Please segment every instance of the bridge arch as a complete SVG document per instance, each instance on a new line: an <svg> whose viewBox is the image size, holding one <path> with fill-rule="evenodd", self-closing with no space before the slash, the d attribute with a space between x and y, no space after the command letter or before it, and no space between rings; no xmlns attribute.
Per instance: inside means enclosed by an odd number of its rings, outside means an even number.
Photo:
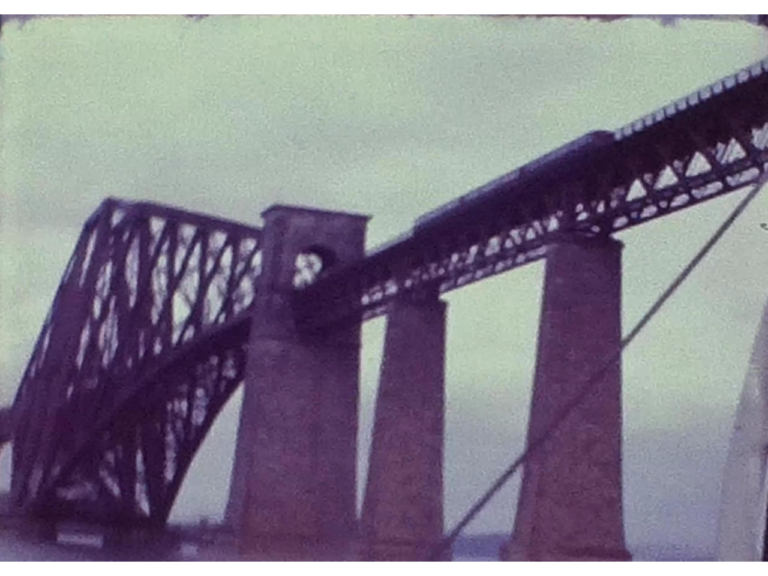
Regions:
<svg viewBox="0 0 768 576"><path fill-rule="evenodd" d="M250 310L260 272L260 229L160 205L107 199L86 223L60 285L13 404L19 425L14 431L12 501L19 510L42 516L75 516L101 522L119 521L124 524L164 524L192 458L219 411L243 379L245 356L243 350L250 328Z"/></svg>

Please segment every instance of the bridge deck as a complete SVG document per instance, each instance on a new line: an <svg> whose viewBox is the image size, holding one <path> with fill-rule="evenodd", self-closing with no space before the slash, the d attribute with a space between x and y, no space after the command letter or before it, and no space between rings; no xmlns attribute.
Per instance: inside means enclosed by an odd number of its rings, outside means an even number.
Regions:
<svg viewBox="0 0 768 576"><path fill-rule="evenodd" d="M45 513L164 523L189 463L220 409L243 379L244 351L260 267L261 230L249 226L150 203L131 203L108 199L86 223L40 335L15 400L13 501ZM542 258L550 241L559 234L613 234L744 187L765 173L768 160L768 60L724 79L612 133L591 133L419 219L409 231L357 262L320 275L318 281L294 293L297 320L307 331L381 314L393 298L422 291L446 292ZM8 433L7 417L0 413L0 440Z"/></svg>
<svg viewBox="0 0 768 576"><path fill-rule="evenodd" d="M539 167L540 176L527 180L503 177L481 189L487 199L450 212L427 227L417 224L394 241L369 253L365 259L326 275L296 295L299 319L309 330L334 322L382 314L386 303L395 296L419 290L449 291L542 258L549 238L560 233L611 234L678 211L741 188L755 181L765 169L768 158L768 106L764 97L768 82L768 59L744 69L617 130L611 144L578 158L577 166L569 159L557 158Z"/></svg>

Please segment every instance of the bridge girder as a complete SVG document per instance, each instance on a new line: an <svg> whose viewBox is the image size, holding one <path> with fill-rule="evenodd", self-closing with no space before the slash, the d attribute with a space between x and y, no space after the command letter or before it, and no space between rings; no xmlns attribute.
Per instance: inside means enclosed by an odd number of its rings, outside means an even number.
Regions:
<svg viewBox="0 0 768 576"><path fill-rule="evenodd" d="M423 290L446 292L540 259L555 236L573 232L589 235L612 234L696 205L744 187L756 181L768 166L768 60L764 60L683 98L614 132L614 143L587 158L583 164L564 174L553 174L522 185L507 182L498 184L493 201L472 205L455 218L447 218L436 227L414 227L391 244L342 269L336 270L296 293L297 320L309 331L335 322L353 321L384 314L387 303L401 294Z"/></svg>
<svg viewBox="0 0 768 576"><path fill-rule="evenodd" d="M16 396L12 488L13 506L41 515L78 514L105 521L118 517L127 522L164 522L188 466L208 427L242 378L242 344L246 340L259 265L260 229L150 203L129 203L108 198L87 221L63 277ZM204 333L215 335L213 340L200 336Z"/></svg>
<svg viewBox="0 0 768 576"><path fill-rule="evenodd" d="M149 203L131 203L107 199L86 223L35 347L14 403L12 500L16 507L40 514L88 517L100 521L164 523L192 458L219 411L242 380L260 255L261 232L256 228ZM564 176L544 176L521 187L506 182L491 201L472 206L458 218L446 218L437 227L414 228L401 239L355 263L324 271L316 282L293 293L296 321L305 330L324 328L336 322L353 322L382 313L392 298L421 291L446 292L544 257L547 244L561 233L612 234L731 192L754 182L768 167L768 107L763 96L768 88L768 62L763 62L616 131L614 142Z"/></svg>

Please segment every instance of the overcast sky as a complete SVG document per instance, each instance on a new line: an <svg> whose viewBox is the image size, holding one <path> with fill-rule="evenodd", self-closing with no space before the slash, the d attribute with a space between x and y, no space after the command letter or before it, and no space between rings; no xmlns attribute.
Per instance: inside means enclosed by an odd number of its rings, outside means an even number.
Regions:
<svg viewBox="0 0 768 576"><path fill-rule="evenodd" d="M83 222L105 196L158 201L260 225L260 213L275 201L371 214L369 247L405 230L417 215L590 130L616 128L697 88L768 55L768 34L757 27L738 21L681 21L671 26L648 20L604 22L550 19L314 17L300 18L211 17L200 21L171 18L49 18L4 26L0 70L0 211L0 404L10 402ZM721 476L733 415L761 309L768 292L768 233L758 225L768 219L768 197L762 195L624 356L625 472L626 529L629 546L657 541L707 546L714 542ZM449 294L447 379L446 528L450 528L523 447L533 369L543 267L537 263ZM742 197L740 192L619 235L624 242L624 320L626 333ZM240 394L226 408L193 466L174 510L174 518L221 514L226 498ZM364 327L361 455L366 454L385 321L377 319ZM470 532L511 530L516 495L514 482L470 527ZM7 483L7 452L2 459Z"/></svg>

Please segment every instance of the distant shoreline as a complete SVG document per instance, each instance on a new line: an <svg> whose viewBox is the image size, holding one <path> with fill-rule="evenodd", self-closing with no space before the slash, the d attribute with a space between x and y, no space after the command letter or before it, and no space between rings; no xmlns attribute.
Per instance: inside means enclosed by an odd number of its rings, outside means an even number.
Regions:
<svg viewBox="0 0 768 576"><path fill-rule="evenodd" d="M645 562L652 561L716 561L714 548L684 544L666 544L648 543L628 547L634 561ZM497 561L501 546L509 539L509 534L497 533L469 535L458 538L453 547L453 561Z"/></svg>

